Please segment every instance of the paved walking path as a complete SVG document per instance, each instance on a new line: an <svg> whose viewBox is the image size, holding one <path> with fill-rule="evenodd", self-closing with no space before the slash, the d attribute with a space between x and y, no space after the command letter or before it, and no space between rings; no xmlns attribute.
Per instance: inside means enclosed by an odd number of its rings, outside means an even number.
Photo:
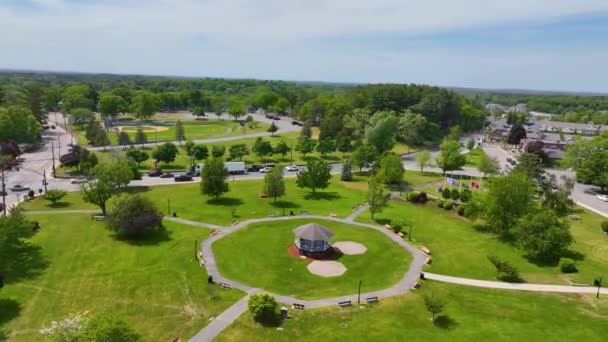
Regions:
<svg viewBox="0 0 608 342"><path fill-rule="evenodd" d="M204 328L191 338L191 341L197 342L210 341L218 335L228 326L231 324L247 310L247 304L251 293L249 293L223 312Z"/></svg>
<svg viewBox="0 0 608 342"><path fill-rule="evenodd" d="M355 220L358 217L365 211L369 209L369 205L370 204L366 203L362 205L358 207L357 207L355 211L344 220L349 221L351 222Z"/></svg>
<svg viewBox="0 0 608 342"><path fill-rule="evenodd" d="M176 217L168 216L164 216L163 219L166 220L175 222L188 225L212 229L225 229L226 227L218 225L206 223L195 221L188 220Z"/></svg>
<svg viewBox="0 0 608 342"><path fill-rule="evenodd" d="M90 214L94 214L98 213L101 214L101 210L41 210L37 211L23 211L24 214L32 215L45 214L78 214L83 213Z"/></svg>
<svg viewBox="0 0 608 342"><path fill-rule="evenodd" d="M585 286L557 285L518 283L510 283L495 281L491 281L472 279L448 276L424 272L424 278L437 281L468 286L487 288L523 291L540 292L572 293L576 294L597 293L597 287ZM608 294L608 288L602 288L599 294Z"/></svg>

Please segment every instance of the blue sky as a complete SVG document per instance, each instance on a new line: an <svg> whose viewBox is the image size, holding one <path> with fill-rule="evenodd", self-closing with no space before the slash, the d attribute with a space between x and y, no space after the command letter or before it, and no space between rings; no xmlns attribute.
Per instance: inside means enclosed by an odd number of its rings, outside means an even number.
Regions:
<svg viewBox="0 0 608 342"><path fill-rule="evenodd" d="M422 83L451 86L608 92L608 0L513 0L495 3L478 0L289 0L104 0L0 0L0 68L56 70L171 75L351 82L383 82Z"/></svg>

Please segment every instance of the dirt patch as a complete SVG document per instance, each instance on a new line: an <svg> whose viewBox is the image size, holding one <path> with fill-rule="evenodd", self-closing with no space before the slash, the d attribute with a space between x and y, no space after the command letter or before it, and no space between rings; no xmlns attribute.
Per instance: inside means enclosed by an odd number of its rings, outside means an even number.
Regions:
<svg viewBox="0 0 608 342"><path fill-rule="evenodd" d="M295 245L296 244L292 244L288 247L287 251L290 256L294 258L299 259L310 262L310 261L314 260L309 258L303 255L300 255L300 251L299 250Z"/></svg>
<svg viewBox="0 0 608 342"><path fill-rule="evenodd" d="M323 261L315 260L310 263L307 267L310 273L323 277L335 277L343 275L348 269L342 263L335 261L329 261L325 260Z"/></svg>
<svg viewBox="0 0 608 342"><path fill-rule="evenodd" d="M169 129L168 127L162 126L142 126L142 129L144 133L152 133L157 132L168 131ZM137 131L138 127L136 126L119 126L118 129L122 132L133 133Z"/></svg>
<svg viewBox="0 0 608 342"><path fill-rule="evenodd" d="M367 252L367 248L362 244L357 242L349 241L340 241L333 244L332 245L335 249L339 250L341 254L348 255L357 255L364 254Z"/></svg>

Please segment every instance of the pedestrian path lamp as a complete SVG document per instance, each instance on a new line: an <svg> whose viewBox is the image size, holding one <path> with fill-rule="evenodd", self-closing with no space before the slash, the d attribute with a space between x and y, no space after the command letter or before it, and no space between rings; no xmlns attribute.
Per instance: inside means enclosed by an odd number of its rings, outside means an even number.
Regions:
<svg viewBox="0 0 608 342"><path fill-rule="evenodd" d="M597 291L596 298L599 298L600 290L602 282L602 277L599 277L594 280L594 285L598 287Z"/></svg>

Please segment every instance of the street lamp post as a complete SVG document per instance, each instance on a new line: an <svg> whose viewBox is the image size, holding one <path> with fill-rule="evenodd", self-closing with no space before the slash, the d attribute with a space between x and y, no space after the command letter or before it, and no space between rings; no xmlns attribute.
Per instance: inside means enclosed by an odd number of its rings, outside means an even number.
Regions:
<svg viewBox="0 0 608 342"><path fill-rule="evenodd" d="M412 231L413 225L411 222L409 225L410 228L408 236L408 240L411 241L412 239Z"/></svg>
<svg viewBox="0 0 608 342"><path fill-rule="evenodd" d="M599 277L594 280L594 286L595 284L598 288L597 291L596 298L599 298L600 290L602 281L602 277Z"/></svg>

